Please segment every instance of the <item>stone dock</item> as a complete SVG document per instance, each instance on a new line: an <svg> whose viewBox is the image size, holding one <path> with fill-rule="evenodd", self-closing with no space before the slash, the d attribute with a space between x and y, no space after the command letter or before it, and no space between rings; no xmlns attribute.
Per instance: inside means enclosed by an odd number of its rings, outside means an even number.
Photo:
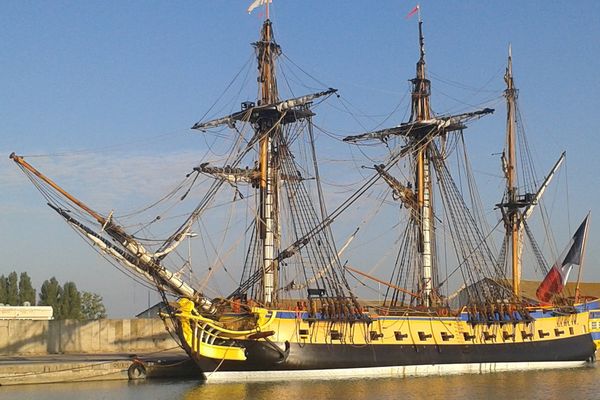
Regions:
<svg viewBox="0 0 600 400"><path fill-rule="evenodd" d="M201 373L166 330L164 323L156 319L133 319L129 320L59 321L0 320L0 386L8 385L127 379L187 377L200 379Z"/></svg>

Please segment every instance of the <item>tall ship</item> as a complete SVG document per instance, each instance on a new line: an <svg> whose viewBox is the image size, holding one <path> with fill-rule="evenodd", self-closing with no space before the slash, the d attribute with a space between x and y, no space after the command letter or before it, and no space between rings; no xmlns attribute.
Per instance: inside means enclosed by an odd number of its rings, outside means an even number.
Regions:
<svg viewBox="0 0 600 400"><path fill-rule="evenodd" d="M463 133L468 123L493 113L490 107L454 115L435 115L430 106L431 83L427 76L422 18L418 22L419 55L411 85L411 113L408 121L392 127L343 138L345 143L387 145L390 153L366 169L370 174L352 194L333 208L322 188L313 120L317 106L338 92L328 86L309 94L281 99L278 88L278 61L282 54L267 13L258 41L253 43L258 69L258 99L242 103L239 112L197 123L191 128L229 143L229 151L219 165L204 160L191 168L183 183L152 205L163 213L134 231L115 212L101 213L77 198L16 154L10 156L43 194L51 208L100 253L158 289L167 305L163 314L167 326L209 380L252 380L338 377L395 376L581 366L593 359L595 348L589 328L591 307L561 294L560 289L573 265L581 265L588 219L578 229L564 256L549 268L526 223L553 174L524 193L517 171L517 92L513 82L511 56L506 70L507 140L501 159L507 188L498 204L505 239L499 251L494 250L490 229L469 203L469 195L459 187L448 164L451 153L463 151ZM404 216L389 280L377 279L341 260L351 238L341 245L332 236L338 220L358 225L346 211L376 185L385 187L390 201L381 202ZM236 279L237 287L226 296L210 296L210 271L203 281L194 280L179 245L195 235L215 251L216 263ZM519 287L524 243L532 244L539 264L548 277L538 291L539 299L524 298ZM380 302L366 302L355 295L350 276L378 280L387 290ZM193 201L195 205L161 241L146 232L162 223L173 226L170 202ZM461 277L462 289L453 296L443 295L449 276ZM232 206L244 208L242 224L230 224ZM453 249L453 255L441 257L441 248ZM235 227L237 240L225 239Z"/></svg>

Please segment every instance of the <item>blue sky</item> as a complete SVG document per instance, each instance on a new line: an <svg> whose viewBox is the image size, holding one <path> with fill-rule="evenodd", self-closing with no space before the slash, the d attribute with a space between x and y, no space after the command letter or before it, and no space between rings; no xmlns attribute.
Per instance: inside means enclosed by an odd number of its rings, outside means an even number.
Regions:
<svg viewBox="0 0 600 400"><path fill-rule="evenodd" d="M101 293L112 317L132 315L146 306L148 291L124 277L83 244L48 208L29 182L8 159L8 154L45 155L28 159L104 212L117 205L123 209L141 207L144 194L150 198L198 162L208 143L188 128L204 114L234 76L253 55L249 43L257 39L261 23L259 12L245 13L250 1L88 1L4 1L0 5L0 153L5 155L0 165L0 251L3 256L0 272L29 271L36 285L54 275L62 282L73 279L81 289ZM513 45L515 81L520 90L520 106L542 177L563 149L569 158L556 187L569 190L548 207L559 223L553 229L560 248L589 209L593 212L584 279L600 280L600 240L593 210L599 199L598 156L600 37L600 3L591 0L574 3L538 1L524 2L422 1L428 67L432 81L432 104L437 113L458 111L489 103L498 109L494 116L476 123L469 131L474 167L484 185L498 191L483 196L492 205L499 195L498 162L493 153L501 151L505 121L500 93L508 43ZM288 58L329 87L337 87L356 113L352 118L322 105L317 123L342 136L377 127L388 116L388 125L401 122L407 102L394 112L406 92L417 59L416 19L404 19L416 3L403 1L303 1L275 0L272 11L276 37ZM332 158L357 155L356 150L325 144ZM237 105L225 104L220 111L228 112ZM249 100L256 89L244 88Z"/></svg>

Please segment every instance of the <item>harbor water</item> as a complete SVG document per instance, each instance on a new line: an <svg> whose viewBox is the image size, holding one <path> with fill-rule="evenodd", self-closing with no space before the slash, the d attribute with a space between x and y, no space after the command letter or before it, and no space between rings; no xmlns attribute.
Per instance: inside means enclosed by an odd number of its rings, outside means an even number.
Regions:
<svg viewBox="0 0 600 400"><path fill-rule="evenodd" d="M600 399L600 392L597 386L600 381L600 366L592 365L584 368L496 373L399 378L332 380L317 380L253 383L201 383L195 380L86 382L0 387L0 400L24 400L28 399L63 400L87 399L92 400L111 399L145 400L156 399L211 400L216 399L239 400L269 399L278 400L357 399L373 400L392 399L446 399L483 399L488 400L511 399Z"/></svg>

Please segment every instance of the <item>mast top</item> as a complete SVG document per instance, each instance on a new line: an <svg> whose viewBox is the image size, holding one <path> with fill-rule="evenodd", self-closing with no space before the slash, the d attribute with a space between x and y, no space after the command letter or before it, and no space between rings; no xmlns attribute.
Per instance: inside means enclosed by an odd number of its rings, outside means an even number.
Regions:
<svg viewBox="0 0 600 400"><path fill-rule="evenodd" d="M430 89L430 82L426 77L425 47L424 40L423 29L422 27L423 23L420 12L420 7L416 6L419 13L419 20L418 24L419 30L419 40L420 56L418 61L416 64L416 77L410 80L413 84L412 93L412 98L411 121L420 121L429 120L432 115L429 103Z"/></svg>
<svg viewBox="0 0 600 400"><path fill-rule="evenodd" d="M425 53L426 55L425 48L425 43L423 31L423 22L420 10L420 6L416 6L419 13L418 30L419 28L419 59L417 63L417 69L416 80L426 80L425 71Z"/></svg>
<svg viewBox="0 0 600 400"><path fill-rule="evenodd" d="M418 21L419 27L419 39L420 53L420 57L419 62L420 62L424 63L425 51L424 37L423 35L422 26L423 22L419 12L419 23Z"/></svg>
<svg viewBox="0 0 600 400"><path fill-rule="evenodd" d="M514 88L514 84L512 72L512 46L509 42L508 51L508 57L506 70L505 74L504 79L507 85L506 93L509 95L516 96L516 92Z"/></svg>

